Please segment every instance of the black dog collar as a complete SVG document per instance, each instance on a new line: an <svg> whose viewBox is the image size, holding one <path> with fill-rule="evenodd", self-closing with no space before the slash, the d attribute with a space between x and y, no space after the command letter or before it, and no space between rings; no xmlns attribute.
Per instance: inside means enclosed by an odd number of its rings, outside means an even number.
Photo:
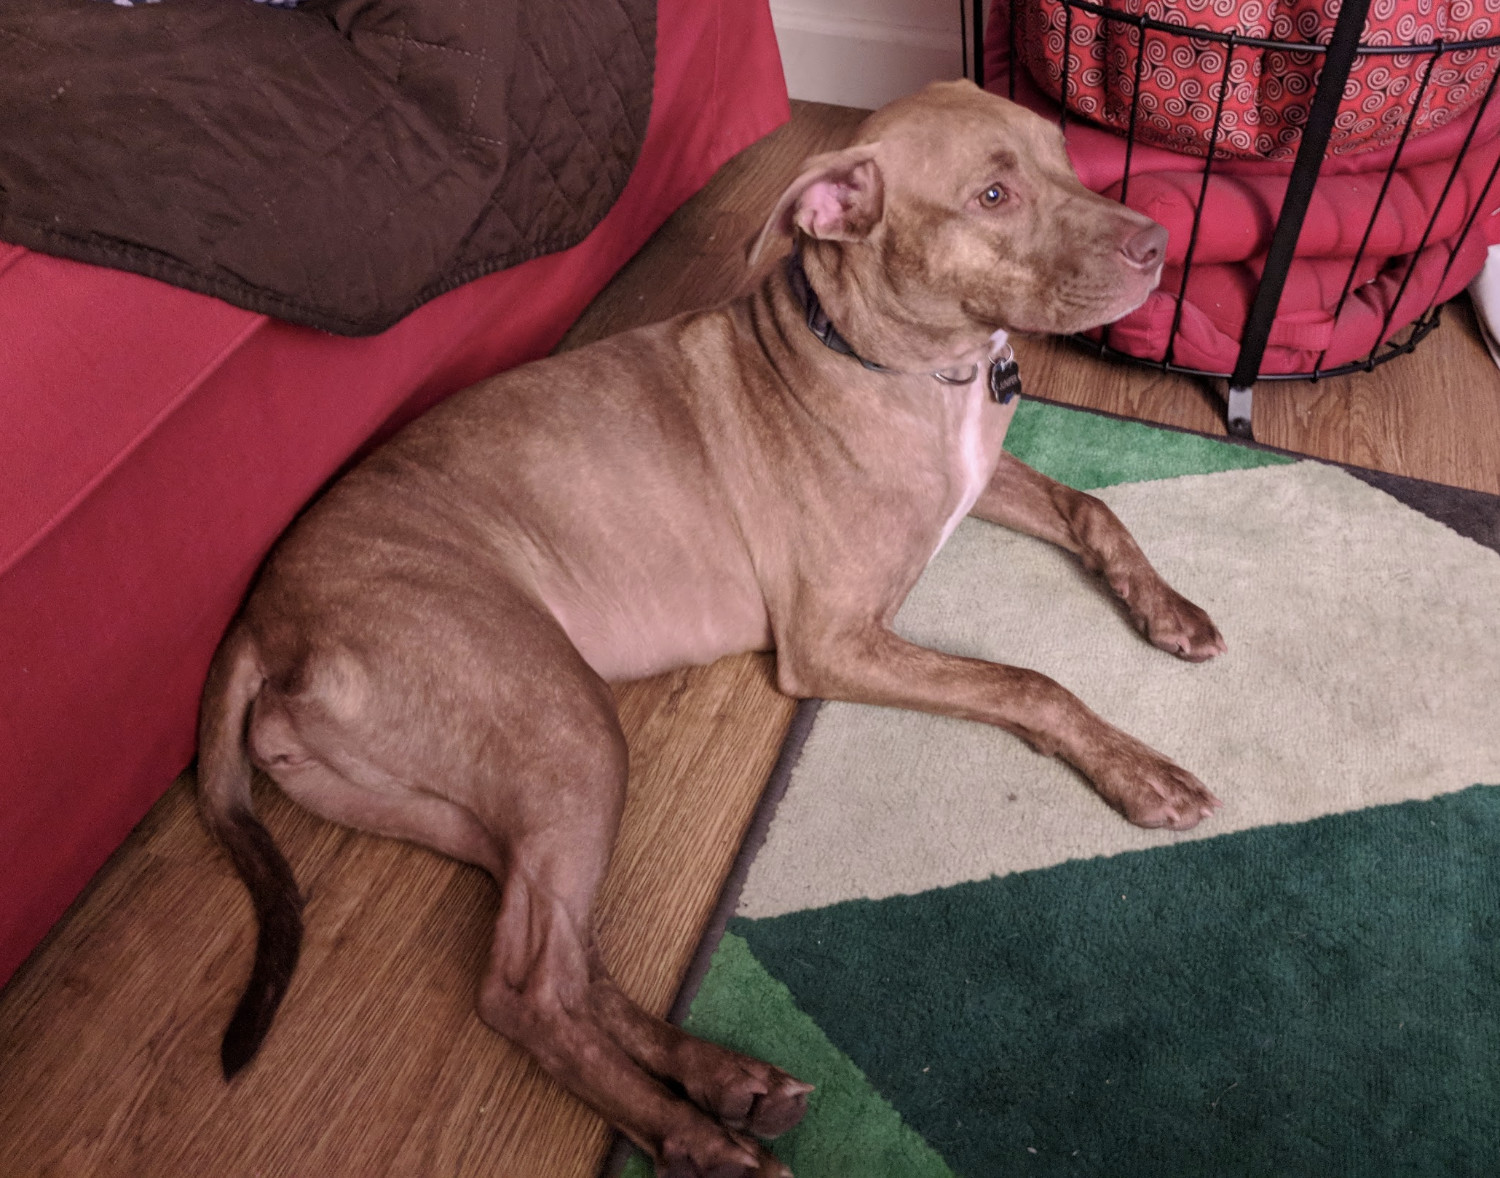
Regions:
<svg viewBox="0 0 1500 1178"><path fill-rule="evenodd" d="M787 260L787 276L793 293L805 310L808 329L824 345L837 353L851 357L868 370L884 373L895 373L892 369L860 357L833 325L808 281L799 251L794 251ZM992 400L1006 405L1021 391L1020 370L1008 343L1002 346L999 354L985 362L988 372L988 387ZM948 385L967 385L979 375L980 364L959 371L945 370L932 373L934 379Z"/></svg>

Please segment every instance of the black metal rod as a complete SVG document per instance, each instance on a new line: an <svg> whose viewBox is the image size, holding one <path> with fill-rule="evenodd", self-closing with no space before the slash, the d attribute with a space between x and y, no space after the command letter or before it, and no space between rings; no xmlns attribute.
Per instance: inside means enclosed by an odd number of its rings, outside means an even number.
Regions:
<svg viewBox="0 0 1500 1178"><path fill-rule="evenodd" d="M1126 138L1124 167L1119 196L1120 203L1127 204L1132 171L1133 151L1135 145L1137 129L1137 119L1140 102L1141 82L1144 65L1146 28L1139 24L1137 32L1137 47ZM1100 339L1102 347L1109 347L1113 324L1105 324L1101 330Z"/></svg>
<svg viewBox="0 0 1500 1178"><path fill-rule="evenodd" d="M1132 95L1121 197L1129 187L1146 31L1202 42L1238 45L1252 51L1275 50L1324 55L1317 86L1319 95L1331 90L1331 97L1316 119L1311 111L1303 128L1301 145L1290 177L1246 325L1234 373L1213 373L1175 364L1171 359L1180 329L1182 306L1180 296L1163 359L1150 361L1112 348L1108 328L1099 339L1074 338L1098 354L1184 375L1230 379L1228 421L1233 432L1249 434L1251 387L1255 381L1318 379L1364 371L1413 350L1441 321L1442 304L1433 299L1411 324L1402 342L1386 339L1395 310L1407 291L1417 256L1405 257L1406 271L1374 348L1362 359L1324 370L1328 350L1321 351L1311 372L1261 374L1258 370L1295 252L1303 220L1318 176L1354 57L1405 55L1430 57L1388 168L1334 313L1335 325L1353 292L1354 283L1401 160L1439 56L1500 48L1500 36L1453 42L1438 41L1388 45L1358 44L1369 1L1355 3L1353 14L1339 13L1346 30L1352 22L1354 45L1350 46L1337 25L1329 43L1276 41L1189 27L1085 0L1060 0L1065 10L1065 57L1063 62L1062 121L1068 120L1067 101L1073 88L1070 67L1074 10L1137 27L1136 93ZM1468 127L1468 132L1424 232L1422 249L1431 239L1439 215L1449 197L1461 162L1467 157L1479 125L1496 92L1500 71L1492 71L1484 96ZM1500 161L1497 157L1457 236L1443 241L1448 253L1437 286L1440 292L1500 175ZM1334 52L1347 58L1337 72L1340 84L1335 90L1329 62ZM1016 2L1007 4L1012 46L1016 45ZM1206 178L1189 237L1195 237L1202 217ZM1181 287L1184 292L1195 251L1190 240ZM1308 146L1308 136L1321 134L1323 149L1314 153ZM1012 97L1016 84L1014 68L1009 75ZM1213 170L1212 146L1204 169ZM1244 385L1236 387L1243 370L1248 372ZM1253 350L1255 363L1247 363ZM1219 114L1212 129L1217 133Z"/></svg>
<svg viewBox="0 0 1500 1178"><path fill-rule="evenodd" d="M984 0L973 0L971 26L973 41L973 79L976 85L983 88L985 84L984 45L983 27L984 23Z"/></svg>
<svg viewBox="0 0 1500 1178"><path fill-rule="evenodd" d="M1354 258L1333 314L1333 325L1336 326L1353 286L1393 179L1397 173L1405 146L1418 114L1434 68L1440 54L1434 53L1429 59L1389 166L1386 171L1369 220ZM1327 351L1326 346L1320 353L1313 370L1315 379L1320 374Z"/></svg>
<svg viewBox="0 0 1500 1178"><path fill-rule="evenodd" d="M1246 389L1256 380L1313 190L1317 180L1365 22L1370 0L1344 0L1340 7L1314 95L1256 295L1242 335L1241 348L1230 382L1231 389Z"/></svg>
<svg viewBox="0 0 1500 1178"><path fill-rule="evenodd" d="M1472 229L1485 202L1497 176L1500 172L1500 155L1492 167L1485 183L1474 202L1473 206L1462 230L1454 241L1449 253L1449 257L1439 278L1436 289L1441 289L1446 280L1459 251Z"/></svg>
<svg viewBox="0 0 1500 1178"><path fill-rule="evenodd" d="M1321 380L1368 371L1381 364L1411 352L1433 330L1440 325L1442 308L1440 304L1412 325L1413 333L1407 340L1399 344L1391 343L1380 355L1347 363L1318 373L1267 373L1258 378L1261 383ZM1188 377L1216 380L1224 380L1225 373L1181 365L1165 365L1162 361L1142 358L1079 335L1066 337L1076 345L1104 358Z"/></svg>
<svg viewBox="0 0 1500 1178"><path fill-rule="evenodd" d="M1071 75L1072 37L1074 5L1065 1L1065 41L1063 50L1061 71L1060 107L1059 130L1066 134L1069 104L1071 93ZM1014 61L1015 47L1012 45L1012 53Z"/></svg>
<svg viewBox="0 0 1500 1178"><path fill-rule="evenodd" d="M1007 72L1008 82L1008 95L1013 101L1016 96L1016 81L1018 62L1016 46L1017 12L1017 0L1010 0L1007 7L1009 29L1008 50L1009 55Z"/></svg>
<svg viewBox="0 0 1500 1178"><path fill-rule="evenodd" d="M1278 50L1303 53L1318 53L1333 47L1332 39L1327 46L1309 42L1290 42L1189 27L1183 24L1126 13L1084 0L1062 0L1066 7L1090 13L1112 21L1135 23L1143 21L1148 28L1178 36L1226 43L1232 35L1242 47L1260 50ZM1422 53L1440 49L1452 52L1500 46L1500 35L1458 42L1435 41L1420 43L1385 45L1365 44L1357 45L1355 51L1357 56L1390 56Z"/></svg>
<svg viewBox="0 0 1500 1178"><path fill-rule="evenodd" d="M1138 23L1137 50L1126 140L1123 177L1121 183L1120 202L1126 204L1131 176L1133 151L1136 139L1137 120L1144 63L1144 51L1147 31L1143 23Z"/></svg>
<svg viewBox="0 0 1500 1178"><path fill-rule="evenodd" d="M970 58L971 42L965 5L964 0L959 0L960 30L962 51L961 72L962 77L972 79L973 76L970 69Z"/></svg>
<svg viewBox="0 0 1500 1178"><path fill-rule="evenodd" d="M1184 258L1176 306L1166 349L1163 354L1163 364L1174 364L1175 346L1179 333L1186 300L1186 294L1195 254L1222 122L1223 110L1230 83L1236 41L1232 33L1227 43L1223 74L1221 78L1211 134L1203 169L1198 200L1194 212L1194 217Z"/></svg>
<svg viewBox="0 0 1500 1178"><path fill-rule="evenodd" d="M1469 127L1429 220L1416 248L1411 255L1407 268L1396 294L1388 307L1376 344L1383 342L1390 331L1398 305L1405 294L1410 281L1432 234L1465 159L1475 134L1493 95L1500 76L1499 71L1492 76L1483 101Z"/></svg>

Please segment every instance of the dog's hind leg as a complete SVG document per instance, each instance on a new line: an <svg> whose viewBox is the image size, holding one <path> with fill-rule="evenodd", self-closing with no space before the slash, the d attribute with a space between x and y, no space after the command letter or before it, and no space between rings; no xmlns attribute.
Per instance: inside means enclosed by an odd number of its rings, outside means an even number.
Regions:
<svg viewBox="0 0 1500 1178"><path fill-rule="evenodd" d="M609 692L599 681L579 682L581 671L550 676L540 669L528 680L528 694L550 699L550 712L523 707L519 714L494 718L505 734L491 746L496 764L474 767L479 785L447 789L444 798L426 790L394 789L366 763L350 764L341 756L276 753L297 746L271 706L257 714L259 758L289 796L328 819L419 843L477 864L493 874L502 892L487 967L478 987L476 1009L485 1023L529 1052L554 1079L616 1126L654 1158L660 1173L678 1178L785 1178L786 1172L769 1152L688 1101L649 1072L607 1028L592 996L597 985L606 985L593 945L591 910L617 831L626 782L627 756Z"/></svg>
<svg viewBox="0 0 1500 1178"><path fill-rule="evenodd" d="M390 626L379 649L325 643L305 662L282 659L255 701L246 738L253 758L294 800L332 821L415 842L476 864L495 877L501 891L488 964L478 987L476 1006L484 1022L528 1051L558 1082L637 1142L672 1178L785 1178L786 1170L756 1141L731 1129L650 1072L610 1033L590 997L600 973L593 945L592 906L615 840L625 797L628 755L610 689L583 661L554 621L523 600L504 601L492 592L489 615L480 620L438 616L406 639ZM494 676L495 666L525 668L514 679Z"/></svg>
<svg viewBox="0 0 1500 1178"><path fill-rule="evenodd" d="M592 942L588 919L595 879L579 876L580 840L587 846L599 832L559 826L516 844L504 879L489 964L479 988L478 1008L483 1021L530 1052L554 1079L606 1118L652 1157L660 1174L672 1178L789 1178L788 1172L759 1143L731 1131L649 1074L603 1026L590 995Z"/></svg>
<svg viewBox="0 0 1500 1178"><path fill-rule="evenodd" d="M1190 661L1203 661L1225 652L1225 642L1206 612L1173 590L1157 573L1116 515L1099 499L1048 478L1008 454L1002 453L993 476L971 511L975 516L1049 541L1078 556L1088 571L1102 576L1127 609L1135 626L1156 646Z"/></svg>
<svg viewBox="0 0 1500 1178"><path fill-rule="evenodd" d="M592 995L602 976L593 940L592 907L615 837L626 784L627 754L608 691L599 682L597 691L558 693L555 684L541 685L563 714L553 714L534 738L545 743L545 757L513 766L532 780L516 780L506 792L505 832L496 831L505 865L499 877L501 898L488 965L479 986L477 1007L484 1022L528 1050L553 1078L615 1125L653 1158L660 1174L678 1178L790 1178L787 1170L757 1142L726 1127L651 1075L608 1030Z"/></svg>

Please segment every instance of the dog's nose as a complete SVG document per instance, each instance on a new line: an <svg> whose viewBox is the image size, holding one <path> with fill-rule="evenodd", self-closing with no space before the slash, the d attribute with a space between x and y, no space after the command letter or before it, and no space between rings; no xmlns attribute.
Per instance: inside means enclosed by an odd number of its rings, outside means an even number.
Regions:
<svg viewBox="0 0 1500 1178"><path fill-rule="evenodd" d="M1141 230L1128 239L1121 248L1128 260L1142 270L1148 270L1161 263L1164 258L1168 239L1168 232L1164 227L1153 222L1146 228Z"/></svg>

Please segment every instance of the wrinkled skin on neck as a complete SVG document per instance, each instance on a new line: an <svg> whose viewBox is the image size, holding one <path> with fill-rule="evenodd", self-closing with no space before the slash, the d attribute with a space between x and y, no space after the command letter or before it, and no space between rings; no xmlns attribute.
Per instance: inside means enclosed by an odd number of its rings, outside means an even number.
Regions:
<svg viewBox="0 0 1500 1178"><path fill-rule="evenodd" d="M922 105L901 101L874 114L862 127L855 143L872 144L885 186L882 215L861 239L830 240L797 233L809 279L833 322L860 355L901 371L932 370L980 358L995 330L1068 334L1115 320L1141 304L1160 278L1160 260L1143 267L1124 252L1125 244L1153 226L1147 218L1085 189L1071 167L1060 131L1033 113L961 82L925 90ZM972 146L957 156L950 147L956 141Z"/></svg>

